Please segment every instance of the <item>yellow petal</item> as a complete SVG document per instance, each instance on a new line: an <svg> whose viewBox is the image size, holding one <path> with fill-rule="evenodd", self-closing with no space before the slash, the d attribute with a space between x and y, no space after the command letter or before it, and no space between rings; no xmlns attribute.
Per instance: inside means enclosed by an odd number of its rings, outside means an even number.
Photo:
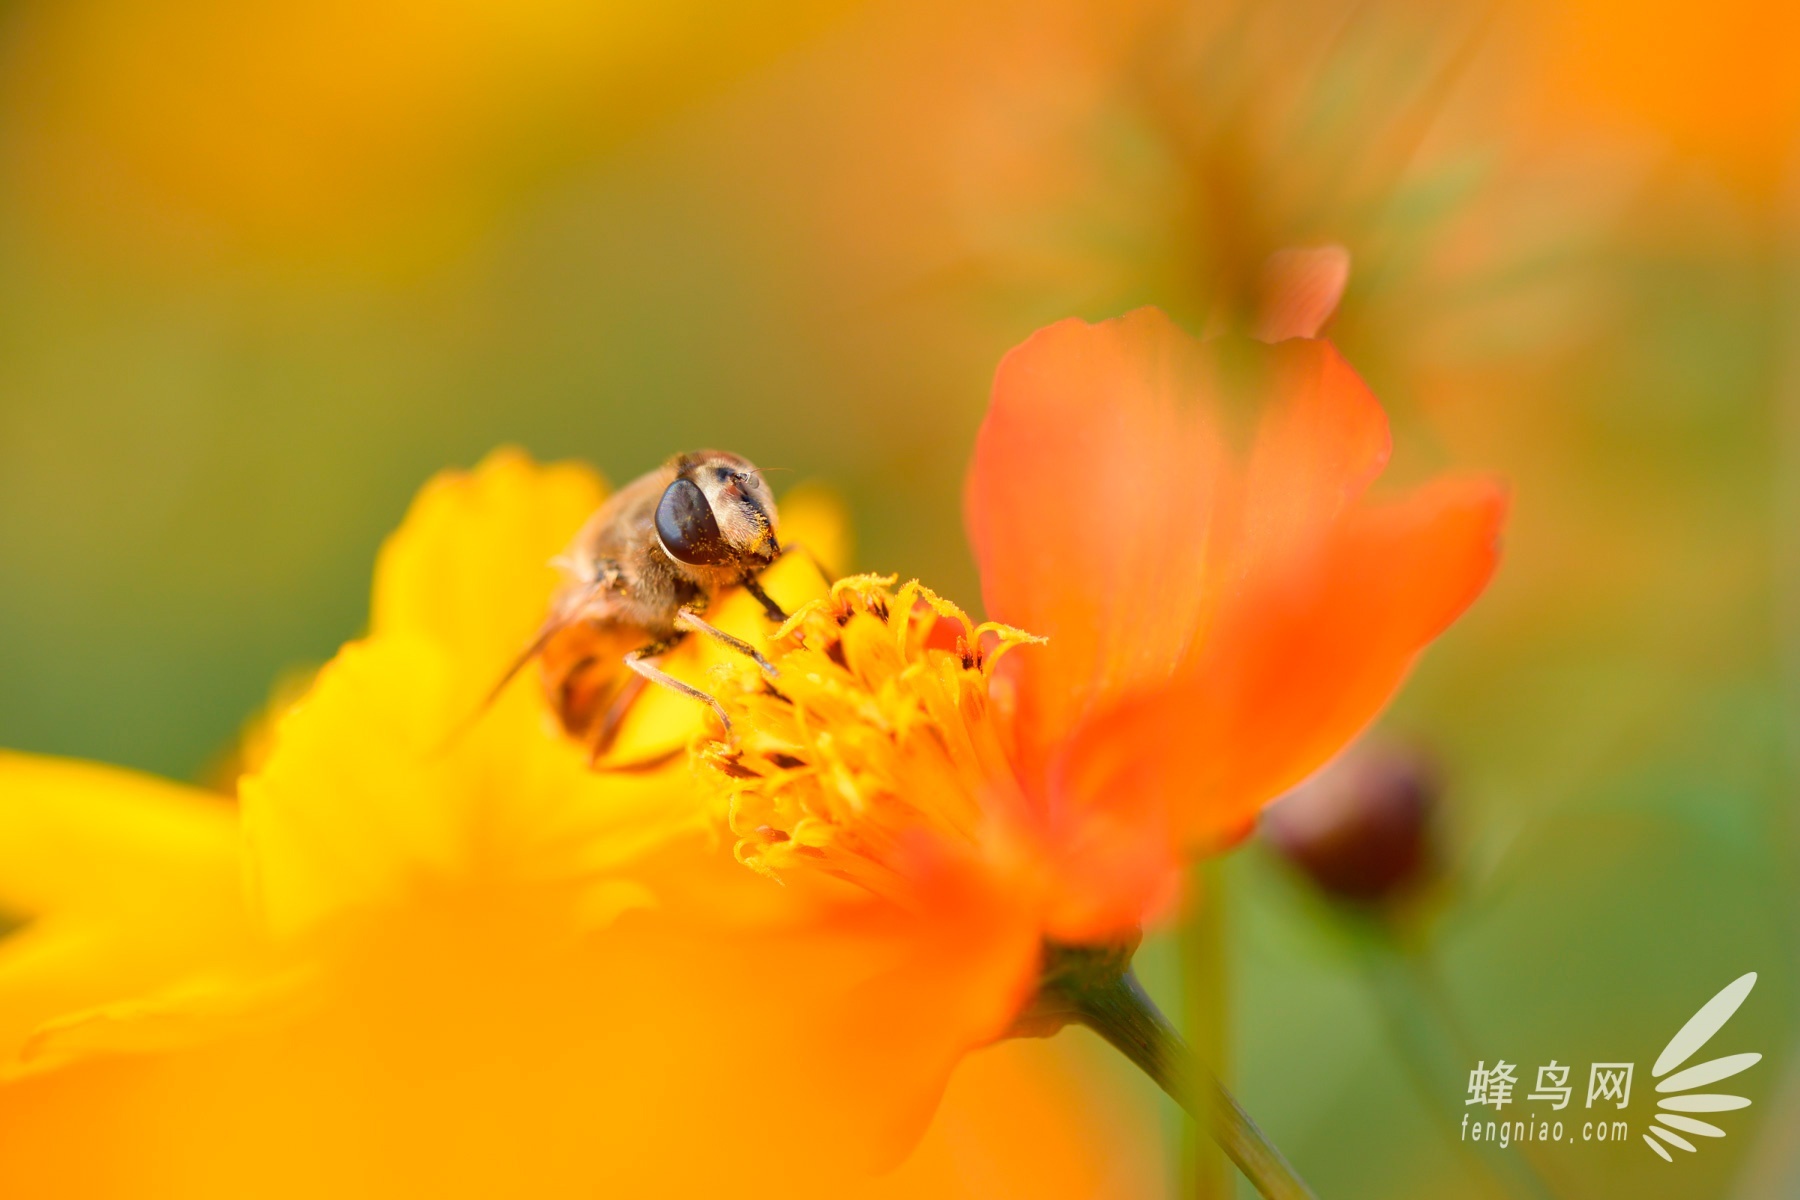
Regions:
<svg viewBox="0 0 1800 1200"><path fill-rule="evenodd" d="M249 936L241 882L242 865L235 812L217 796L112 768L0 751L0 911L29 925L0 941L0 1062L11 1058L28 1032L42 1022L69 1010L122 999L238 955Z"/></svg>
<svg viewBox="0 0 1800 1200"><path fill-rule="evenodd" d="M267 765L241 782L241 800L257 898L275 933L292 935L344 909L392 904L438 882L474 876L603 884L604 876L670 839L706 828L706 812L683 770L636 775L595 772L584 749L561 735L533 688L511 688L472 720L449 684L459 665L435 643L416 637L386 636L351 644L322 670L313 690L283 720ZM601 895L589 907L597 913L617 911L620 903Z"/></svg>
<svg viewBox="0 0 1800 1200"><path fill-rule="evenodd" d="M229 877L236 864L235 818L232 809L213 795L118 768L0 751L0 908L28 914L52 911L121 912L165 896L177 904ZM181 895L169 898L171 885Z"/></svg>
<svg viewBox="0 0 1800 1200"><path fill-rule="evenodd" d="M515 449L493 451L475 470L442 472L422 489L399 529L383 545L376 568L371 627L374 636L405 635L436 641L456 657L459 689L483 695L530 640L543 620L558 576L549 561L560 553L604 498L604 487L590 468L572 462L539 466Z"/></svg>
<svg viewBox="0 0 1800 1200"><path fill-rule="evenodd" d="M165 1053L206 1045L234 1036L275 1031L301 1018L314 972L298 960L275 966L246 958L244 962L202 972L141 996L79 1009L42 1023L26 1040L14 1064L0 1066L0 1078L14 1079L48 1071L97 1055Z"/></svg>
<svg viewBox="0 0 1800 1200"><path fill-rule="evenodd" d="M817 481L804 481L784 494L779 502L781 540L784 547L803 554L822 566L833 579L849 574L852 566L854 544L852 528L843 498L834 488Z"/></svg>

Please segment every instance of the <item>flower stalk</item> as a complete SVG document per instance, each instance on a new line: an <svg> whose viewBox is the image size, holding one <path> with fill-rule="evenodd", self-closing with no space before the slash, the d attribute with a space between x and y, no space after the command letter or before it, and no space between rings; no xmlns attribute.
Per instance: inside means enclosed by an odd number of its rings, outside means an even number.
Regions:
<svg viewBox="0 0 1800 1200"><path fill-rule="evenodd" d="M1228 902L1222 862L1214 857L1193 865L1187 874L1188 899L1177 937L1183 1004L1183 1027L1196 1061L1207 1064L1221 1078L1229 1077L1228 953L1225 908ZM1235 1172L1226 1156L1195 1121L1184 1125L1182 1143L1188 1200L1233 1200L1237 1193Z"/></svg>
<svg viewBox="0 0 1800 1200"><path fill-rule="evenodd" d="M1316 1200L1312 1191L1232 1095L1198 1059L1139 984L1129 965L1134 946L1079 947L1051 944L1046 947L1045 964L1037 995L1012 1030L1018 1036L1045 1036L1072 1022L1086 1025L1130 1059L1207 1130L1210 1136L1266 1200Z"/></svg>
<svg viewBox="0 0 1800 1200"><path fill-rule="evenodd" d="M1440 1109L1455 1110L1465 1099L1458 1085L1474 1055L1447 998L1421 953L1403 943L1392 924L1377 915L1340 914L1350 926L1351 938L1384 1023L1418 1095ZM1457 1143L1457 1148L1479 1163L1507 1194L1534 1200L1554 1200L1555 1193L1530 1149L1520 1143L1520 1154L1484 1155L1473 1153L1473 1147Z"/></svg>

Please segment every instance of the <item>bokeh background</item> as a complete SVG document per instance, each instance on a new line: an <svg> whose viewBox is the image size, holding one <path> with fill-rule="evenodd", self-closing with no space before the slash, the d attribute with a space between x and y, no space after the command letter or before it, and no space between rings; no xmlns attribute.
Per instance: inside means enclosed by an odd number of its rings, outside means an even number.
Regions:
<svg viewBox="0 0 1800 1200"><path fill-rule="evenodd" d="M1517 490L1505 565L1489 596L1432 651L1378 734L1437 763L1441 878L1388 932L1324 899L1257 840L1206 872L1207 913L1152 939L1143 970L1172 1010L1203 1016L1225 1075L1323 1196L1764 1197L1800 1195L1796 836L1800 719L1800 9L1781 2L1234 0L571 3L567 0L11 0L0 22L0 744L206 780L280 676L323 660L361 626L373 551L425 477L509 442L629 478L677 449L716 444L842 491L857 518L859 566L916 574L973 603L977 591L959 520L960 476L997 358L1041 322L1159 303L1195 330L1244 326L1266 255L1285 246L1341 242L1355 267L1333 334L1390 407L1399 483L1454 465L1503 471ZM1727 1139L1670 1168L1639 1143L1510 1153L1456 1142L1473 1060L1570 1061L1649 1060L1700 1002L1747 969L1761 981L1716 1048L1765 1052ZM1119 1174L1120 1194L1221 1195L1165 1104L1160 1138ZM1130 1113L1154 1112L1154 1091L1066 1032L1072 1062Z"/></svg>

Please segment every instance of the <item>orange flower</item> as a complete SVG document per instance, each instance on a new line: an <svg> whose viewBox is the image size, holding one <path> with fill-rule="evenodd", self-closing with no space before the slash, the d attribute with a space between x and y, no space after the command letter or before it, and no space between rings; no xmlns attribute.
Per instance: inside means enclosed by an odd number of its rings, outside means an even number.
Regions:
<svg viewBox="0 0 1800 1200"><path fill-rule="evenodd" d="M1382 408L1329 342L1301 336L1275 344L1197 341L1148 308L1098 325L1069 320L1038 332L1001 363L969 477L966 512L992 624L980 625L928 590L870 576L845 580L797 613L772 640L773 678L742 665L728 696L736 739L702 751L703 773L725 797L742 861L793 881L818 868L873 892L923 924L950 921L965 943L986 937L978 960L1015 967L967 980L998 989L983 1001L945 1002L950 967L921 963L938 978L934 1020L965 1013L964 1046L1003 1035L1032 997L1044 945L1127 949L1176 888L1181 860L1241 838L1260 807L1315 772L1378 714L1419 652L1477 597L1493 572L1506 494L1492 479L1445 478L1392 501L1364 495L1387 461L1390 440ZM1331 305L1294 304L1294 319L1310 334ZM934 985L915 979L905 994L916 998Z"/></svg>

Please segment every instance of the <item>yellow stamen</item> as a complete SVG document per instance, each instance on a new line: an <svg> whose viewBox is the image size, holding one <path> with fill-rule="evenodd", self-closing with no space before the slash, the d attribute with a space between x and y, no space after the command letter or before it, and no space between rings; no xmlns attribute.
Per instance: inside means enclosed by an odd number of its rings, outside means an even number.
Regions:
<svg viewBox="0 0 1800 1200"><path fill-rule="evenodd" d="M1043 640L1003 624L973 622L961 609L914 581L893 591L894 576L860 575L837 581L828 595L799 609L771 638L770 655L780 674L771 681L750 665L734 666L719 691L737 736L737 746L709 742L696 750L697 775L723 798L739 861L769 876L800 865L819 868L898 899L906 890L902 857L920 837L975 842L994 803L1017 801L998 696L990 687L995 662L1010 648Z"/></svg>

